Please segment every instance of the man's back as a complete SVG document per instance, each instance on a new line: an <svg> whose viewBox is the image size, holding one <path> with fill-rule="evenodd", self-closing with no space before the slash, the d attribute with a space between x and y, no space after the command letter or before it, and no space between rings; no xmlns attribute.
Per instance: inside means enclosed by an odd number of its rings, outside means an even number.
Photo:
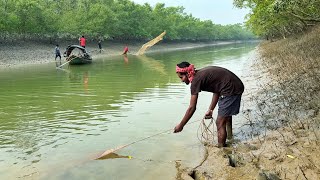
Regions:
<svg viewBox="0 0 320 180"><path fill-rule="evenodd" d="M191 94L196 94L201 91L206 91L215 93L219 93L221 95L227 96L239 94L242 94L244 90L244 86L241 80L232 72L224 68L215 66L209 66L204 68L197 71L191 84Z"/></svg>

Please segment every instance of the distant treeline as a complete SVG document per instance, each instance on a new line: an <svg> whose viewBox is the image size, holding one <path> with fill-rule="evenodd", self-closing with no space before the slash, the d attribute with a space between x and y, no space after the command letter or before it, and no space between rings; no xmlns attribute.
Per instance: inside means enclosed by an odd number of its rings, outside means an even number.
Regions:
<svg viewBox="0 0 320 180"><path fill-rule="evenodd" d="M292 35L306 31L320 22L320 0L234 0L234 5L239 8L247 8L251 9L251 12L248 17L249 17L246 23L247 27L258 36L263 36L267 38L285 38Z"/></svg>
<svg viewBox="0 0 320 180"><path fill-rule="evenodd" d="M201 20L194 17L190 14L185 13L183 7L166 7L165 4L159 3L153 7L147 3L142 5L126 0L27 0L0 0L0 36L3 38L18 37L31 38L64 38L69 39L83 35L93 38L102 38L110 40L143 40L150 39L158 35L165 30L167 33L165 39L169 40L186 41L203 41L226 40L242 40L256 38L253 34L240 24L228 25L223 25L215 24L210 20Z"/></svg>

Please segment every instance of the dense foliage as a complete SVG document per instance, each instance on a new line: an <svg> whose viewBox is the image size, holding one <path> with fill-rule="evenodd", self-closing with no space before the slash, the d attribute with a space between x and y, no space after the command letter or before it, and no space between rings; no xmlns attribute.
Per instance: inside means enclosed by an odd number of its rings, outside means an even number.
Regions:
<svg viewBox="0 0 320 180"><path fill-rule="evenodd" d="M214 24L212 21L208 20L203 21L190 15L185 13L183 7L166 7L165 4L158 3L155 7L151 7L148 3L142 5L134 3L129 0L28 0L0 0L0 36L12 36L13 34L25 36L70 38L82 35L93 38L100 37L108 39L124 40L122 39L142 40L149 39L156 36L165 30L167 33L164 39L173 40L230 40L249 39L254 37L253 34L246 30L241 24L225 25Z"/></svg>
<svg viewBox="0 0 320 180"><path fill-rule="evenodd" d="M320 22L320 0L234 0L234 6L241 8L249 8L253 11L249 15L246 25L250 29L256 34L260 36L264 36L268 38L278 37L282 37L284 38L293 34L307 30L310 26L314 26L316 23Z"/></svg>

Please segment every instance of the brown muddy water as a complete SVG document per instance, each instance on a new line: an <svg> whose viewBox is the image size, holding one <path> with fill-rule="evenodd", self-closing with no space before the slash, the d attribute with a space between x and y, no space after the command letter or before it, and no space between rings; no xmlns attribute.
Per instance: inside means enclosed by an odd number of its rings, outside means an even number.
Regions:
<svg viewBox="0 0 320 180"><path fill-rule="evenodd" d="M19 67L0 71L0 168L0 179L131 179L175 179L176 175L175 160L192 167L198 165L203 155L203 147L197 137L198 122L185 127L182 133L175 134L171 132L162 134L131 145L116 152L109 157L101 160L93 160L104 151L121 146L166 130L172 129L181 119L188 105L190 96L189 87L179 81L175 73L175 65L183 60L191 62L198 68L210 65L218 65L229 69L241 78L246 70L248 60L252 55L257 44L236 44L150 54L140 57L131 55L127 57L119 56L97 59L90 65L78 66L64 66L63 70L57 70L54 63ZM211 93L201 92L199 100L197 110L190 122L201 120L210 103ZM243 122L241 115L235 117L234 130L237 135L237 129Z"/></svg>

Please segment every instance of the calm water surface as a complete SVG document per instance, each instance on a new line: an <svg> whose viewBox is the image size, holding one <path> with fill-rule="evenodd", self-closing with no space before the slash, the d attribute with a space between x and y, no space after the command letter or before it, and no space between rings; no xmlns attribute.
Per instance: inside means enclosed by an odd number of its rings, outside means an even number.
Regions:
<svg viewBox="0 0 320 180"><path fill-rule="evenodd" d="M173 128L182 118L189 103L190 87L180 82L175 73L175 65L184 59L191 62L198 68L210 65L216 65L228 68L240 77L246 68L245 64L257 44L235 44L163 53L155 53L140 57L130 55L126 58L121 56L99 59L94 59L94 64L82 66L65 66L63 70L56 70L54 64L35 65L0 71L0 179L126 179L175 179L176 174L175 161L181 161L183 165L196 166L202 158L203 152L202 146L196 135L199 123L188 124L180 134L165 133L137 143L118 151L113 157L103 160L92 160L98 155L105 151ZM208 108L212 95L203 91L199 98L197 110L190 122L200 120Z"/></svg>

